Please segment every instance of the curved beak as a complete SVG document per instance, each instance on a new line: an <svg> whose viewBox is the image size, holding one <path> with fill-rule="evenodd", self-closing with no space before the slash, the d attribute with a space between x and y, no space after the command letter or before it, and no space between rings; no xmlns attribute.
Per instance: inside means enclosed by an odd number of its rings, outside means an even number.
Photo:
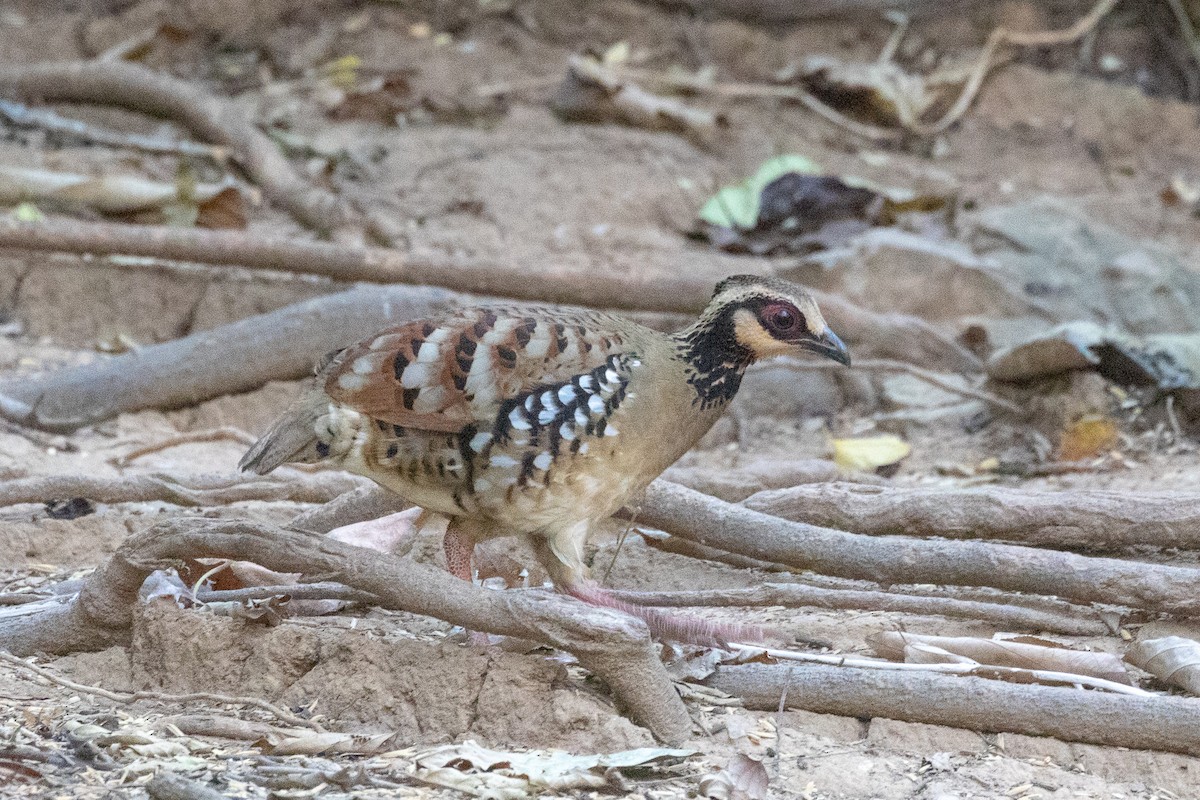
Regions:
<svg viewBox="0 0 1200 800"><path fill-rule="evenodd" d="M805 350L828 358L846 366L851 366L851 357L845 344L836 334L827 329L822 336L805 340L799 345Z"/></svg>

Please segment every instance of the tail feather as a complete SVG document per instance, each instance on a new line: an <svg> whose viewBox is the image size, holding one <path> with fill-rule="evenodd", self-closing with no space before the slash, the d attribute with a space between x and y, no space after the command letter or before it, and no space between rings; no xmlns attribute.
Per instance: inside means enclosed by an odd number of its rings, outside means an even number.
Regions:
<svg viewBox="0 0 1200 800"><path fill-rule="evenodd" d="M276 420L271 427L247 452L239 462L239 469L260 474L268 473L285 463L311 463L321 460L328 452L322 453L316 431L316 422L327 411L329 399L319 392L312 392L299 399Z"/></svg>

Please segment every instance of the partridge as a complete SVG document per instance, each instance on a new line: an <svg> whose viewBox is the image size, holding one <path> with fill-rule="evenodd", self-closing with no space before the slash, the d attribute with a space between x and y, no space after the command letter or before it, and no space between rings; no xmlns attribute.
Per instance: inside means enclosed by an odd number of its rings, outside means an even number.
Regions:
<svg viewBox="0 0 1200 800"><path fill-rule="evenodd" d="M719 282L707 308L691 326L668 335L621 317L592 310L528 306L467 307L441 317L402 323L337 353L318 373L318 387L297 400L241 459L240 468L264 475L284 463L324 461L371 479L420 507L452 518L443 545L452 574L470 580L473 548L481 540L508 535L526 536L557 589L590 603L627 610L646 620L657 636L694 641L722 641L738 631L621 603L589 579L583 551L591 529L618 510L697 442L720 416L738 390L746 368L759 359L782 354L815 353L849 366L848 349L826 324L813 298L800 287L777 279L741 275Z"/></svg>

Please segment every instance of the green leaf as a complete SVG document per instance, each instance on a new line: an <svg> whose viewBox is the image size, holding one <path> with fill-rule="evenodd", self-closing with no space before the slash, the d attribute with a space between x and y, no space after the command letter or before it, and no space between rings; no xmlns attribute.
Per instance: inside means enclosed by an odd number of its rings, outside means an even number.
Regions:
<svg viewBox="0 0 1200 800"><path fill-rule="evenodd" d="M705 203L699 213L701 220L716 226L742 230L752 228L757 221L761 194L764 187L786 173L813 174L822 174L822 169L817 163L804 156L789 154L773 158L763 163L753 176L739 184L724 187Z"/></svg>

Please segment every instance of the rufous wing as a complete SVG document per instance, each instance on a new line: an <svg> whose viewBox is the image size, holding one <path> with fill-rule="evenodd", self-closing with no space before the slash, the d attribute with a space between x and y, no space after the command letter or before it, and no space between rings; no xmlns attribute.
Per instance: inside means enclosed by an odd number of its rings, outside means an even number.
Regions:
<svg viewBox="0 0 1200 800"><path fill-rule="evenodd" d="M339 353L323 372L326 391L333 400L373 418L404 427L436 432L455 432L470 424L491 425L502 403L545 384L556 383L603 364L608 356L623 349L620 335L595 333L598 315L587 312L546 314L535 310L482 308L470 309L439 320L420 320L392 327Z"/></svg>

